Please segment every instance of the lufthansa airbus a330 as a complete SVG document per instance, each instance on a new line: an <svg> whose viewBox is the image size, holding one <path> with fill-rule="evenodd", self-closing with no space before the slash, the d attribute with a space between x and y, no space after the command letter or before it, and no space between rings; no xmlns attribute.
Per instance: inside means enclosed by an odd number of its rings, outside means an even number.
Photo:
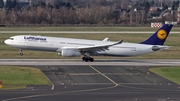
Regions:
<svg viewBox="0 0 180 101"><path fill-rule="evenodd" d="M67 38L53 37L43 36L25 35L21 35L13 36L3 42L6 44L13 47L18 48L21 50L25 49L30 50L51 51L58 52L58 56L59 55L67 57L78 57L82 55L84 55L83 56L82 60L87 62L89 61L93 62L95 60L89 56L96 56L100 55L109 56L133 56L145 54L150 53L161 50L165 50L169 49L169 46L163 46L164 43L169 34L170 31L173 25L171 24L165 24L150 37L146 40L140 43L126 43L121 40L117 42L108 41L108 37L103 40L91 40L81 39ZM23 55L22 50L19 55Z"/></svg>

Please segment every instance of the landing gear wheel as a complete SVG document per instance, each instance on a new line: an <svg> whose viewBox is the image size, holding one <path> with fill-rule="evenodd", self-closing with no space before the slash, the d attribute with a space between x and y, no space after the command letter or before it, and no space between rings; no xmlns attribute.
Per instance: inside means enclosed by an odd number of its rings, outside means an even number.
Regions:
<svg viewBox="0 0 180 101"><path fill-rule="evenodd" d="M82 57L82 60L85 61L85 57Z"/></svg>
<svg viewBox="0 0 180 101"><path fill-rule="evenodd" d="M95 60L93 58L89 58L89 61L92 62Z"/></svg>
<svg viewBox="0 0 180 101"><path fill-rule="evenodd" d="M20 56L23 56L23 53L20 53Z"/></svg>
<svg viewBox="0 0 180 101"><path fill-rule="evenodd" d="M82 60L86 62L89 62L87 61L93 62L95 60L93 58L89 57L82 57Z"/></svg>
<svg viewBox="0 0 180 101"><path fill-rule="evenodd" d="M84 61L87 62L90 60L87 58L86 57Z"/></svg>
<svg viewBox="0 0 180 101"><path fill-rule="evenodd" d="M20 51L20 56L23 56L23 53L21 48Z"/></svg>

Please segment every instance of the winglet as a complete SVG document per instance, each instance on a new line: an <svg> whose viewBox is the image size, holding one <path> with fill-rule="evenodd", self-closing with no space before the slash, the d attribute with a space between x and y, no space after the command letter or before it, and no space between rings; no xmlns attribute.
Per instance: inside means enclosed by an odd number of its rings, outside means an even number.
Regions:
<svg viewBox="0 0 180 101"><path fill-rule="evenodd" d="M108 41L109 39L107 36L106 38L101 41Z"/></svg>
<svg viewBox="0 0 180 101"><path fill-rule="evenodd" d="M163 45L165 41L168 36L170 31L172 30L170 29L174 26L171 24L166 24L164 25L150 37L146 40L140 43L141 44L156 45Z"/></svg>
<svg viewBox="0 0 180 101"><path fill-rule="evenodd" d="M119 41L113 44L113 45L122 44L123 40L123 39Z"/></svg>

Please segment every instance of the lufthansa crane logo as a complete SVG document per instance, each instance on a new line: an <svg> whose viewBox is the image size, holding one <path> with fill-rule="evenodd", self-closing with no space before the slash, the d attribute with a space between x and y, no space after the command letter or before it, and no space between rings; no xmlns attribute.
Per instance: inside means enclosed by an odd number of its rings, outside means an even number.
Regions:
<svg viewBox="0 0 180 101"><path fill-rule="evenodd" d="M167 36L167 32L164 30L159 30L157 33L157 37L161 40L165 39Z"/></svg>

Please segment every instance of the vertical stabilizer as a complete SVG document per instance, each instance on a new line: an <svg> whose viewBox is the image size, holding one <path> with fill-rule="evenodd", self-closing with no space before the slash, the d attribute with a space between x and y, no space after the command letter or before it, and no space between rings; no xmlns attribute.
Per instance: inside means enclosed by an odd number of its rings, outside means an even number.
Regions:
<svg viewBox="0 0 180 101"><path fill-rule="evenodd" d="M173 25L171 24L166 24L164 25L150 37L146 40L145 41L140 43L141 44L158 45L163 45L165 41L169 34L169 32L170 32Z"/></svg>

